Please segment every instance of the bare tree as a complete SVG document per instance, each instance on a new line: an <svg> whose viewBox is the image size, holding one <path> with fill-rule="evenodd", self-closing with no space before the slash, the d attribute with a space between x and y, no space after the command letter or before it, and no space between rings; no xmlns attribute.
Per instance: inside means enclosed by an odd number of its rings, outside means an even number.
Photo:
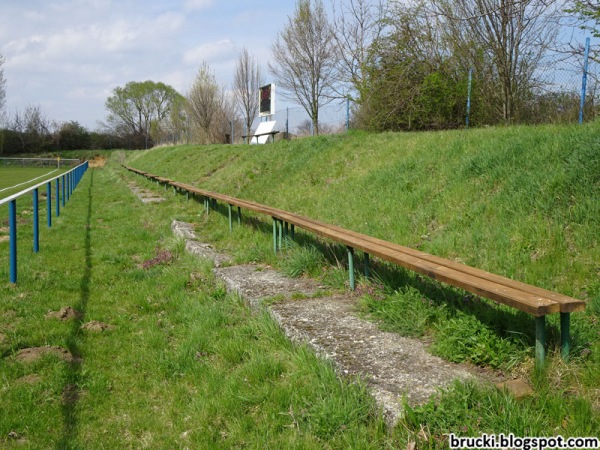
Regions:
<svg viewBox="0 0 600 450"><path fill-rule="evenodd" d="M500 92L500 114L505 123L511 123L515 117L516 101L520 92L526 90L546 51L554 44L558 31L557 15L562 12L563 1L531 0L431 0L433 10L442 20L440 27L445 30L447 38L456 52L461 48L472 53L468 56L472 61L478 58L474 55L484 53L484 58L479 57L479 62L487 63L496 76L498 89L490 89L490 95Z"/></svg>
<svg viewBox="0 0 600 450"><path fill-rule="evenodd" d="M265 82L255 57L251 56L247 48L243 48L238 55L234 77L234 99L238 109L244 117L245 123L245 134L250 134L250 129L258 110L259 104L259 88Z"/></svg>
<svg viewBox="0 0 600 450"><path fill-rule="evenodd" d="M6 97L4 70L3 65L4 67L5 60L4 56L0 53L0 126L3 122L4 118L4 112Z"/></svg>
<svg viewBox="0 0 600 450"><path fill-rule="evenodd" d="M351 90L360 95L365 81L363 72L365 68L369 54L370 45L378 40L385 27L385 19L389 3L385 0L338 0L333 0L333 17L332 24L334 32L333 36L337 53L337 67L341 83L340 87L347 92L338 92L342 96L347 96Z"/></svg>
<svg viewBox="0 0 600 450"><path fill-rule="evenodd" d="M279 33L272 47L272 51L275 65L268 64L278 86L284 88L283 96L294 101L298 101L308 114L313 123L315 134L319 134L319 108L331 102L335 97L334 85L337 81L336 68L336 55L332 28L328 20L325 9L321 0L298 0L293 18L288 16L288 22L283 31Z"/></svg>
<svg viewBox="0 0 600 450"><path fill-rule="evenodd" d="M203 62L199 69L195 79L187 95L189 115L196 132L197 140L201 143L211 143L215 141L216 136L214 130L214 126L219 112L223 110L224 96L223 90L217 82L214 74L207 63Z"/></svg>

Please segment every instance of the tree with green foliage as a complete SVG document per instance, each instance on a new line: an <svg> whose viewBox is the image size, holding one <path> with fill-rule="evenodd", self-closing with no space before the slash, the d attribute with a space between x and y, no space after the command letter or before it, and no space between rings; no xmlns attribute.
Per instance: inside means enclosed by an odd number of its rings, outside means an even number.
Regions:
<svg viewBox="0 0 600 450"><path fill-rule="evenodd" d="M567 11L568 12L574 14L583 23L582 28L589 30L596 37L600 37L600 3L596 0L575 0L572 5Z"/></svg>
<svg viewBox="0 0 600 450"><path fill-rule="evenodd" d="M122 134L126 135L133 139L132 146L138 148L143 147L147 148L153 146L152 133L153 123L161 125L168 119L172 105L181 95L172 87L161 82L146 81L142 82L129 82L123 87L118 87L113 90L113 95L106 100L105 106L109 113L108 122Z"/></svg>
<svg viewBox="0 0 600 450"><path fill-rule="evenodd" d="M278 86L283 88L283 96L293 101L297 101L305 110L312 121L315 134L319 134L319 108L335 100L335 85L338 79L336 72L337 65L335 44L331 25L328 20L324 6L321 0L297 0L294 16L288 17L288 23L279 34L272 48L273 58L276 64L268 64Z"/></svg>
<svg viewBox="0 0 600 450"><path fill-rule="evenodd" d="M71 121L62 124L56 134L55 140L56 145L59 150L74 150L89 149L91 146L91 137L89 131L82 125L75 121Z"/></svg>

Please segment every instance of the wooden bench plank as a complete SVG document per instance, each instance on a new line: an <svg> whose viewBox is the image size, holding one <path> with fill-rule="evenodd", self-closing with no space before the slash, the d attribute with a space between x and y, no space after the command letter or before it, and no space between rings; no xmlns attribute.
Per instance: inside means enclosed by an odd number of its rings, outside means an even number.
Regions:
<svg viewBox="0 0 600 450"><path fill-rule="evenodd" d="M277 218L343 244L397 264L408 269L510 306L538 317L551 313L580 311L585 309L585 302L560 294L503 277L453 261L349 230L257 203L201 189L190 185L169 180L170 184L193 193L212 198L240 207ZM165 178L153 176L159 179Z"/></svg>

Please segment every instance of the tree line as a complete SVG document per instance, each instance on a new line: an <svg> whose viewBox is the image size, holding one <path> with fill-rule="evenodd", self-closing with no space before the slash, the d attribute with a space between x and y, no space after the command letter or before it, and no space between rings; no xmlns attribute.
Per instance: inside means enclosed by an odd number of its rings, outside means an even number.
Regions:
<svg viewBox="0 0 600 450"><path fill-rule="evenodd" d="M265 71L245 47L238 54L231 89L220 85L207 62L201 64L190 88L183 95L167 84L152 81L132 82L114 89L106 101L107 121L100 131L90 132L76 122L50 123L38 107L30 107L9 117L4 113L5 83L2 69L4 60L0 54L0 119L5 125L0 137L0 150L18 152L76 148L148 148L156 144L169 142L224 143L231 141L233 128L249 134L258 110L259 90L268 71L283 97L303 107L317 135L320 129L319 110L328 103L350 99L353 105L353 126L371 130L425 130L463 127L466 113L466 92L471 90L472 125L487 125L543 122L572 112L564 108L579 101L572 94L545 91L537 74L543 67L549 51L580 53L582 48L561 48L560 33L566 17L599 37L600 9L596 0L406 0L402 2L379 0L333 0L328 11L321 0L297 0L293 14L289 16L272 44L272 57ZM597 49L592 49L592 58L599 60Z"/></svg>

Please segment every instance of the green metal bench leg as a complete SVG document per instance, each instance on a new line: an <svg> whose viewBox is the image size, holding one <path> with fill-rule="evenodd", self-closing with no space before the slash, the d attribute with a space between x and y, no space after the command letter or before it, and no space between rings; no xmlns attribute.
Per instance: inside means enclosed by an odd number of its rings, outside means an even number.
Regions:
<svg viewBox="0 0 600 450"><path fill-rule="evenodd" d="M293 224L291 224L291 239L294 240L295 236L295 225Z"/></svg>
<svg viewBox="0 0 600 450"><path fill-rule="evenodd" d="M561 331L561 355L564 360L568 359L571 345L570 338L570 313L560 313Z"/></svg>
<svg viewBox="0 0 600 450"><path fill-rule="evenodd" d="M545 316L535 317L536 328L535 345L535 366L537 370L543 369L545 362L545 345L546 337L545 320Z"/></svg>
<svg viewBox="0 0 600 450"><path fill-rule="evenodd" d="M364 275L366 278L370 278L370 257L368 253L364 253Z"/></svg>
<svg viewBox="0 0 600 450"><path fill-rule="evenodd" d="M281 252L282 249L283 233L283 222L282 220L278 220L278 233L279 235L278 248Z"/></svg>
<svg viewBox="0 0 600 450"><path fill-rule="evenodd" d="M349 274L350 288L353 292L355 289L354 266L354 249L351 247L347 247L348 253L348 262Z"/></svg>
<svg viewBox="0 0 600 450"><path fill-rule="evenodd" d="M230 204L228 204L228 212L229 228L231 232L233 230L232 219L232 205Z"/></svg>
<svg viewBox="0 0 600 450"><path fill-rule="evenodd" d="M277 254L277 221L275 218L271 218L273 219L273 243L274 253Z"/></svg>
<svg viewBox="0 0 600 450"><path fill-rule="evenodd" d="M237 214L238 221L238 225L241 225L241 207L238 206L238 216Z"/></svg>

